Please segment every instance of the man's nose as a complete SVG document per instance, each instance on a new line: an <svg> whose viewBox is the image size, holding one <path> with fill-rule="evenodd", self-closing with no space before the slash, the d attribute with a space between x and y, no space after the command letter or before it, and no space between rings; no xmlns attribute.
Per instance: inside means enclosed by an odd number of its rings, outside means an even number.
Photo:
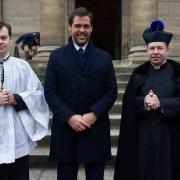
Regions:
<svg viewBox="0 0 180 180"><path fill-rule="evenodd" d="M156 47L154 50L154 53L158 53L158 49Z"/></svg>
<svg viewBox="0 0 180 180"><path fill-rule="evenodd" d="M82 25L80 28L81 33L82 32L86 31L85 30L85 29Z"/></svg>

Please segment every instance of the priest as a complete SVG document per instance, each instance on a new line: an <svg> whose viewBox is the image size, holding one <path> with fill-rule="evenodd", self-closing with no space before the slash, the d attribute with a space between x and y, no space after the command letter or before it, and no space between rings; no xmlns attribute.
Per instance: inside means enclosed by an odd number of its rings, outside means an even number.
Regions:
<svg viewBox="0 0 180 180"><path fill-rule="evenodd" d="M180 180L180 64L167 58L169 54L170 49L169 45L173 36L171 32L164 31L164 22L160 20L156 20L151 23L150 27L145 30L143 34L143 38L147 46L147 51L148 61L136 68L132 74L128 84L123 98L122 117L120 129L120 133L117 156L115 169L114 180Z"/></svg>

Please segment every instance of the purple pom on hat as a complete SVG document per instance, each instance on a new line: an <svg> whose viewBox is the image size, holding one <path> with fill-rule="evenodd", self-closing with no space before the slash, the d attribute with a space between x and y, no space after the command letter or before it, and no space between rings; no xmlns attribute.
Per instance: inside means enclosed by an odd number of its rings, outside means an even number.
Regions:
<svg viewBox="0 0 180 180"><path fill-rule="evenodd" d="M146 43L147 44L151 42L164 42L168 44L169 44L172 38L173 34L170 32L168 32L164 31L165 23L161 20L157 20L153 21L150 25L150 27L146 29L143 33L143 38Z"/></svg>

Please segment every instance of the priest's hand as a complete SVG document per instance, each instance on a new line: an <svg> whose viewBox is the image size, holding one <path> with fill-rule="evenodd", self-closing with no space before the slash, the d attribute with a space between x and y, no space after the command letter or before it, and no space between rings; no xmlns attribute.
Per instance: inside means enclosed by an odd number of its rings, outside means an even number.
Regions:
<svg viewBox="0 0 180 180"><path fill-rule="evenodd" d="M93 125L95 123L97 119L97 117L94 112L89 112L91 113L87 113L82 116L83 120L87 123L89 124L89 126Z"/></svg>
<svg viewBox="0 0 180 180"><path fill-rule="evenodd" d="M0 105L7 105L8 104L9 96L9 91L5 89L4 88L1 92L0 90Z"/></svg>
<svg viewBox="0 0 180 180"><path fill-rule="evenodd" d="M69 126L77 132L80 132L86 130L88 128L90 128L89 124L86 122L84 120L81 115L73 115L73 117L72 115L68 121Z"/></svg>
<svg viewBox="0 0 180 180"><path fill-rule="evenodd" d="M13 93L9 91L8 98L8 103L9 105L13 105L17 103L16 102L13 94L11 94Z"/></svg>
<svg viewBox="0 0 180 180"><path fill-rule="evenodd" d="M150 110L155 110L159 108L160 106L160 102L156 94L151 90L150 91L148 94L148 96L147 94L144 101L147 108L150 108Z"/></svg>
<svg viewBox="0 0 180 180"><path fill-rule="evenodd" d="M3 92L7 94L8 96L8 100L7 104L10 105L15 104L15 99L11 91L7 89L3 89Z"/></svg>

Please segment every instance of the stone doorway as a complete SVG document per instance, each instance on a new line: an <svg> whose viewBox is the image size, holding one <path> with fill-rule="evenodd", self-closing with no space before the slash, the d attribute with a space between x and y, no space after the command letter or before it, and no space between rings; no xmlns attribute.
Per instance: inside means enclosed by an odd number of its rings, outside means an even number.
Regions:
<svg viewBox="0 0 180 180"><path fill-rule="evenodd" d="M121 0L113 0L109 1L99 0L76 0L75 2L75 6L76 8L82 6L86 7L88 9L93 13L94 19L94 30L92 34L92 37L94 44L110 53L113 59L121 59L121 8Z"/></svg>

